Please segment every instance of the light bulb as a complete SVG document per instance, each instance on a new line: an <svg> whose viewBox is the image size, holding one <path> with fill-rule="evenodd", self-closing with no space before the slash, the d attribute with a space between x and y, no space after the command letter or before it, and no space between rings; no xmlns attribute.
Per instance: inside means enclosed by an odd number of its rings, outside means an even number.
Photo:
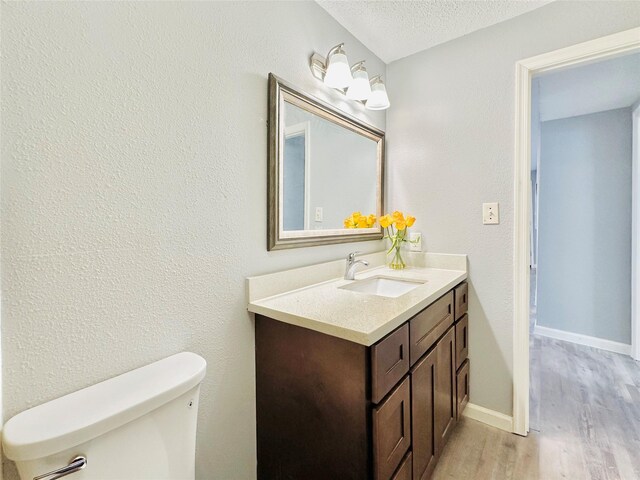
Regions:
<svg viewBox="0 0 640 480"><path fill-rule="evenodd" d="M368 99L371 94L371 88L367 71L363 64L365 62L360 62L352 67L353 73L353 81L347 91L347 98L354 100L359 100L363 101Z"/></svg>
<svg viewBox="0 0 640 480"><path fill-rule="evenodd" d="M371 94L368 99L366 103L366 108L370 110L384 110L389 108L390 104L384 83L382 81L379 77L376 77L371 85Z"/></svg>
<svg viewBox="0 0 640 480"><path fill-rule="evenodd" d="M324 84L332 88L343 89L348 88L353 79L346 55L341 45L333 48L329 55L328 60L328 64L324 79Z"/></svg>

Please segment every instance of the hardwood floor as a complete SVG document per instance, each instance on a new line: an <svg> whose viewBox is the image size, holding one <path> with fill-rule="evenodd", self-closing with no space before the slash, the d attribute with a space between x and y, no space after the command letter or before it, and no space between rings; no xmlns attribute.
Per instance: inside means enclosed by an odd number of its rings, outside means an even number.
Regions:
<svg viewBox="0 0 640 480"><path fill-rule="evenodd" d="M531 375L530 432L528 437L520 437L468 419L463 419L455 430L434 473L434 479L515 480L541 479L546 480L562 479L589 480L611 479L640 480L640 364L626 356L531 334Z"/></svg>

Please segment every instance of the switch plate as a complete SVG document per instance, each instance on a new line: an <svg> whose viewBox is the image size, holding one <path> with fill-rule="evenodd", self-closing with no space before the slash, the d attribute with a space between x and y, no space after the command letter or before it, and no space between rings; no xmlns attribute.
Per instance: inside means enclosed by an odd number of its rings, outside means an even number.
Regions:
<svg viewBox="0 0 640 480"><path fill-rule="evenodd" d="M323 208L321 207L316 207L315 212L315 221L318 222L322 222L323 220Z"/></svg>
<svg viewBox="0 0 640 480"><path fill-rule="evenodd" d="M483 224L487 225L496 224L500 224L499 215L499 205L496 201L495 203L483 203Z"/></svg>

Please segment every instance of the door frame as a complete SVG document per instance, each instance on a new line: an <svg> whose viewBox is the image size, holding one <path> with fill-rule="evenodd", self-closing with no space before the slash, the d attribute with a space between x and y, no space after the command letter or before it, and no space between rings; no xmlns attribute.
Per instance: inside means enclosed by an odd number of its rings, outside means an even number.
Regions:
<svg viewBox="0 0 640 480"><path fill-rule="evenodd" d="M631 309L632 319L632 328L631 332L632 336L631 355L634 360L640 361L640 99L632 108L632 126L633 130L632 137L632 243L632 305Z"/></svg>
<svg viewBox="0 0 640 480"><path fill-rule="evenodd" d="M310 144L310 121L304 121L284 128L284 137L285 139L297 136L303 136L305 140L305 153L304 196L303 219L304 230L310 230L310 214L309 210L310 204L310 172L311 164L310 153L311 149Z"/></svg>
<svg viewBox="0 0 640 480"><path fill-rule="evenodd" d="M531 81L533 76L544 72L560 70L574 65L588 63L640 50L640 27L625 31L518 61L516 65L515 142L514 187L514 292L513 375L513 432L520 435L527 435L529 428L529 284L530 245L531 179Z"/></svg>

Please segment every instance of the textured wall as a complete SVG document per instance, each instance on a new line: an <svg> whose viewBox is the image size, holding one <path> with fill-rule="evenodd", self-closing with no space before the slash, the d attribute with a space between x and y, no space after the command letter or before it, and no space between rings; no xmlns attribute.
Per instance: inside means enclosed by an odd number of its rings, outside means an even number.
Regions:
<svg viewBox="0 0 640 480"><path fill-rule="evenodd" d="M388 156L390 175L389 189L391 206L415 212L427 250L469 254L470 294L470 356L473 362L471 381L471 402L508 414L512 412L513 304L513 219L514 105L515 61L640 25L640 2L554 2L537 10L387 65L387 83L392 106L388 111ZM481 203L500 201L501 225L484 227L481 222Z"/></svg>
<svg viewBox="0 0 640 480"><path fill-rule="evenodd" d="M340 106L380 128L385 128L385 113L369 113L323 88L310 74L307 57L315 50L323 53L340 41L346 42L351 61L366 57L370 71L384 73L385 66L314 3L49 2L29 3L2 3L2 328L5 419L32 406L182 350L198 352L208 361L208 374L203 385L198 437L197 478L246 479L255 477L254 332L244 299L244 277L339 258L356 248L353 244L273 252L266 252L267 76L270 71L315 95ZM357 244L357 249L371 252L380 249L379 242ZM11 466L8 478L16 478Z"/></svg>
<svg viewBox="0 0 640 480"><path fill-rule="evenodd" d="M541 129L541 172L540 176L538 290L537 323L542 326L628 344L631 344L631 273L632 119L630 107L600 113L544 122Z"/></svg>

